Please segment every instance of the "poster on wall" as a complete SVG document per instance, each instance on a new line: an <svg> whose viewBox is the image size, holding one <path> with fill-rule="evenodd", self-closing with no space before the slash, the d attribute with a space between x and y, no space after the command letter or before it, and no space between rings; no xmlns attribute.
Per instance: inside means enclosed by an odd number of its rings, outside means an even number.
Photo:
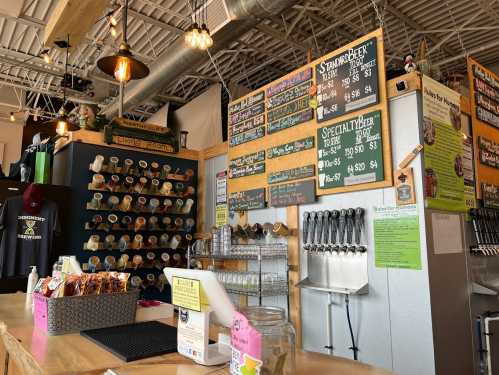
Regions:
<svg viewBox="0 0 499 375"><path fill-rule="evenodd" d="M417 270L421 270L421 254L419 224L419 219L417 205L406 205L402 206L394 206L374 207L374 232L375 254L375 265L379 268L400 268Z"/></svg>
<svg viewBox="0 0 499 375"><path fill-rule="evenodd" d="M228 223L228 217L227 194L227 171L222 171L216 174L216 197L215 218L216 226L219 227L224 225Z"/></svg>
<svg viewBox="0 0 499 375"><path fill-rule="evenodd" d="M460 94L449 88L426 76L423 76L423 122L424 144L424 161L425 203L427 208L461 212L466 210L464 186L463 134L462 129L460 107Z"/></svg>

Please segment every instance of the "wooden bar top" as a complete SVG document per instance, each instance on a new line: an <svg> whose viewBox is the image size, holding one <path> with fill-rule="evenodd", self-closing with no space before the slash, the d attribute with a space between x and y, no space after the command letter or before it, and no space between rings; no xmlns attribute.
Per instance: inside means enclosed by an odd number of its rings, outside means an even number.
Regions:
<svg viewBox="0 0 499 375"><path fill-rule="evenodd" d="M24 355L31 356L43 374L80 374L93 375L102 374L108 369L113 369L117 375L204 375L211 374L216 375L229 374L227 366L209 367L197 365L190 360L178 354L171 354L154 357L129 363L123 361L78 334L71 334L59 336L49 336L45 333L34 328L30 302L24 293L0 295L0 319L7 327L6 334L11 336L20 343L25 351ZM355 362L351 360L297 350L297 375L317 375L324 374L347 375L391 375L391 372ZM174 320L163 320L168 324L174 324ZM23 354L15 353L10 353L12 362L12 357Z"/></svg>

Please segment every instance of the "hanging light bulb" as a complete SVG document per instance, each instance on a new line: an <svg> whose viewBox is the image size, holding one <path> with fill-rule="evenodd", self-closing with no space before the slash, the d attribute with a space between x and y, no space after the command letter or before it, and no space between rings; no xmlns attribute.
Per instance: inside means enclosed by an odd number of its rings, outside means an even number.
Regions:
<svg viewBox="0 0 499 375"><path fill-rule="evenodd" d="M192 31L192 35L191 46L193 48L198 48L199 44L200 44L201 38L199 30L196 24Z"/></svg>
<svg viewBox="0 0 499 375"><path fill-rule="evenodd" d="M116 38L117 36L117 31L115 26L111 24L110 27L110 32L113 38Z"/></svg>
<svg viewBox="0 0 499 375"><path fill-rule="evenodd" d="M113 16L115 15L112 15L109 17L109 21L112 26L116 26L118 22L117 21L115 17Z"/></svg>
<svg viewBox="0 0 499 375"><path fill-rule="evenodd" d="M185 34L184 36L184 40L186 44L190 47L192 43L193 32L192 34L193 29L192 26Z"/></svg>
<svg viewBox="0 0 499 375"><path fill-rule="evenodd" d="M49 51L51 51L47 48L41 51L39 56L43 58L43 59L46 64L50 64L51 62L51 58L49 54Z"/></svg>
<svg viewBox="0 0 499 375"><path fill-rule="evenodd" d="M10 120L11 122L15 122L16 120L13 112L10 112Z"/></svg>
<svg viewBox="0 0 499 375"><path fill-rule="evenodd" d="M68 129L68 125L65 116L63 116L58 120L56 129L56 133L61 136L65 135Z"/></svg>
<svg viewBox="0 0 499 375"><path fill-rule="evenodd" d="M117 62L116 65L114 72L115 79L119 81L120 82L124 82L124 83L128 82L131 78L131 68L129 59L128 59L124 57L120 57Z"/></svg>

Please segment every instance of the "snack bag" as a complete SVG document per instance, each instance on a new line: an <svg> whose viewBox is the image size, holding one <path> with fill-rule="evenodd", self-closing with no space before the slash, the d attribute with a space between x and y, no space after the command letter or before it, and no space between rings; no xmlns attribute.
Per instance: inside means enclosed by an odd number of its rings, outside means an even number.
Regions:
<svg viewBox="0 0 499 375"><path fill-rule="evenodd" d="M102 280L101 288L100 292L101 294L105 294L112 293L112 289L111 272L100 272L99 275L101 276Z"/></svg>
<svg viewBox="0 0 499 375"><path fill-rule="evenodd" d="M119 273L118 277L120 282L119 285L119 292L127 292L127 285L130 274L128 273Z"/></svg>
<svg viewBox="0 0 499 375"><path fill-rule="evenodd" d="M86 274L84 279L85 279L83 283L83 295L96 295L100 293L102 282L102 278L100 275L96 274Z"/></svg>
<svg viewBox="0 0 499 375"><path fill-rule="evenodd" d="M74 275L67 275L64 281L63 296L74 296L78 294L78 285L80 281L81 277L82 276Z"/></svg>

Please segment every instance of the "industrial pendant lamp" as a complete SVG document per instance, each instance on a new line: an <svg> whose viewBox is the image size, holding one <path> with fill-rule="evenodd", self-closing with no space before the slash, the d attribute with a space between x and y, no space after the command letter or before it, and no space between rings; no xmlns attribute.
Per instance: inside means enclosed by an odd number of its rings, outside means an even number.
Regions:
<svg viewBox="0 0 499 375"><path fill-rule="evenodd" d="M62 105L57 118L56 119L47 121L42 124L45 125L53 126L56 128L56 132L59 136L63 136L69 131L76 131L80 129L77 125L71 122L68 117L64 108L64 105L66 101L66 84L64 81L63 90L63 100ZM65 44L66 50L65 69L64 80L68 79L67 78L67 72L69 53L70 44L69 43L69 33Z"/></svg>
<svg viewBox="0 0 499 375"><path fill-rule="evenodd" d="M111 76L114 76L116 80L122 83L125 83L133 79L141 79L146 77L149 73L149 69L145 64L134 58L130 50L130 47L127 42L127 24L128 4L128 0L125 0L125 5L123 8L123 39L119 47L119 51L113 56L107 56L98 60L97 65L103 72Z"/></svg>
<svg viewBox="0 0 499 375"><path fill-rule="evenodd" d="M201 4L198 5L198 1L194 0L189 3L193 13L194 22L184 36L184 40L188 47L195 49L205 50L209 48L213 45L213 40L210 34L210 32L206 24L207 22L207 3L205 0L201 0ZM201 24L201 27L198 25Z"/></svg>

